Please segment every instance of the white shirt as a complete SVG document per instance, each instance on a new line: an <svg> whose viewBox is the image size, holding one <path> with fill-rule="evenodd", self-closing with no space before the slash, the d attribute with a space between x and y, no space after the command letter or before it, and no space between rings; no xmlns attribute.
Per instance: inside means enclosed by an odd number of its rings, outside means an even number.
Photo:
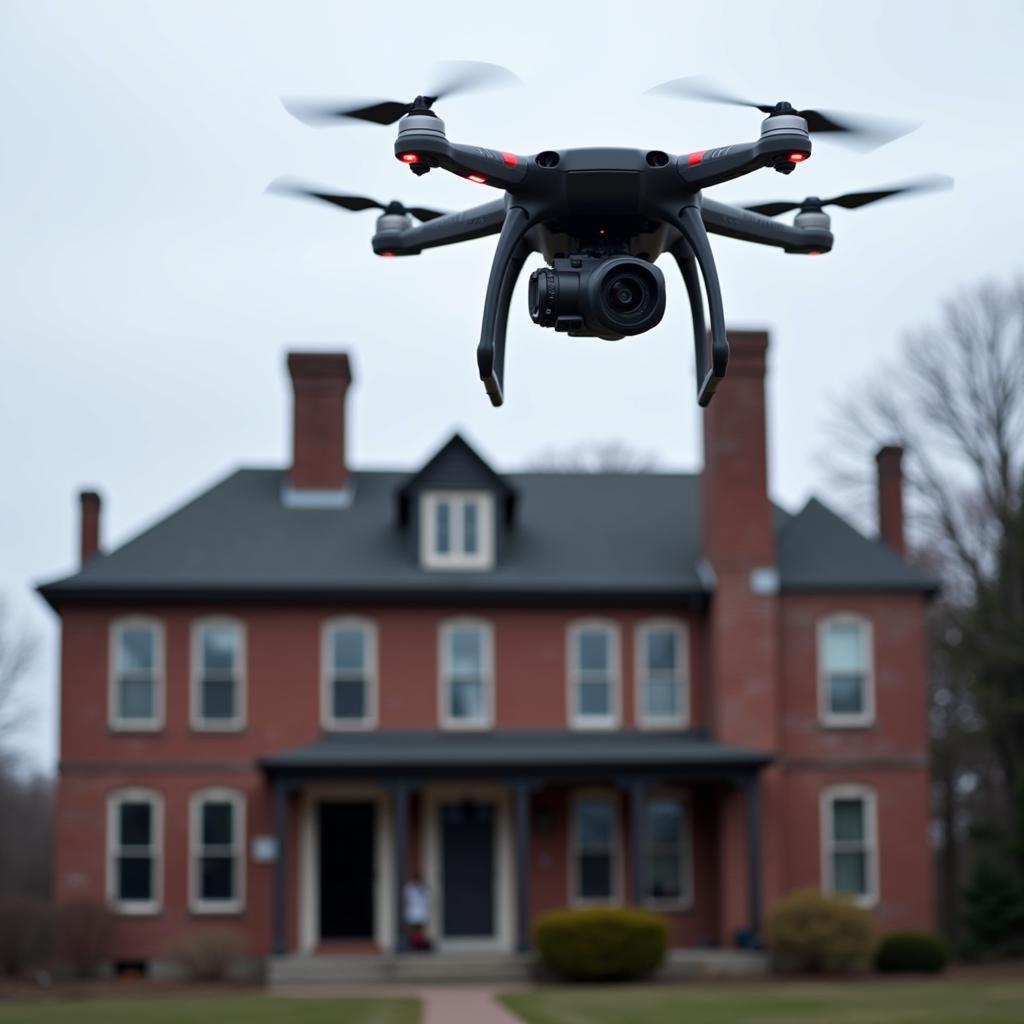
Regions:
<svg viewBox="0 0 1024 1024"><path fill-rule="evenodd" d="M429 889L423 882L409 881L405 885L403 890L404 912L404 917L407 924L422 925L428 923L430 910L430 896Z"/></svg>

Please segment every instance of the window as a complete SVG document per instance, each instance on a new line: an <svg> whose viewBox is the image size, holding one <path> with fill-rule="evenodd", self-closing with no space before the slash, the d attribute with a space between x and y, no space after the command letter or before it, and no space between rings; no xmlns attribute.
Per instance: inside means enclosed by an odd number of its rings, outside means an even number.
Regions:
<svg viewBox="0 0 1024 1024"><path fill-rule="evenodd" d="M161 855L163 820L162 799L159 793L144 789L128 789L111 793L108 802L107 825L108 862L107 881L108 898L118 912L126 914L151 914L159 911L161 903Z"/></svg>
<svg viewBox="0 0 1024 1024"><path fill-rule="evenodd" d="M869 906L878 901L878 861L876 804L874 790L866 786L849 785L832 787L824 791L822 802L823 856L823 886L826 891L852 895L860 905Z"/></svg>
<svg viewBox="0 0 1024 1024"><path fill-rule="evenodd" d="M581 622L571 627L569 633L569 701L571 724L578 728L611 728L619 723L619 644L618 629L612 624L600 622Z"/></svg>
<svg viewBox="0 0 1024 1024"><path fill-rule="evenodd" d="M111 728L124 731L161 729L163 723L164 712L163 663L163 633L161 625L152 619L132 618L113 622L111 631L109 720Z"/></svg>
<svg viewBox="0 0 1024 1024"><path fill-rule="evenodd" d="M445 623L441 629L440 720L447 728L486 728L491 725L493 713L493 640L490 624L469 620Z"/></svg>
<svg viewBox="0 0 1024 1024"><path fill-rule="evenodd" d="M572 855L573 859L574 899L576 903L595 902L613 902L617 897L618 883L616 805L611 797L583 797L574 802Z"/></svg>
<svg viewBox="0 0 1024 1024"><path fill-rule="evenodd" d="M452 492L427 492L421 498L421 563L428 568L469 569L482 569L492 567L494 560L494 505L492 495L482 492Z"/></svg>
<svg viewBox="0 0 1024 1024"><path fill-rule="evenodd" d="M820 717L826 726L862 726L870 724L874 719L874 701L872 665L872 632L870 622L856 615L843 614L830 617L820 622L818 640Z"/></svg>
<svg viewBox="0 0 1024 1024"><path fill-rule="evenodd" d="M245 723L245 634L242 625L234 621L218 619L201 622L195 625L193 636L193 666L192 721L194 728L210 731L225 731L242 729Z"/></svg>
<svg viewBox="0 0 1024 1024"><path fill-rule="evenodd" d="M370 728L375 724L377 709L377 658L376 629L372 623L358 619L343 619L324 624L322 650L322 722L325 729L347 729Z"/></svg>
<svg viewBox="0 0 1024 1024"><path fill-rule="evenodd" d="M242 794L231 790L211 789L194 793L191 801L190 842L190 909L197 913L240 913L244 905L245 800Z"/></svg>
<svg viewBox="0 0 1024 1024"><path fill-rule="evenodd" d="M692 867L690 831L686 805L680 797L656 796L648 800L645 807L645 831L648 858L645 879L646 898L650 903L680 905L689 904L692 899Z"/></svg>
<svg viewBox="0 0 1024 1024"><path fill-rule="evenodd" d="M653 728L685 725L689 717L687 677L687 652L686 635L682 626L676 623L655 621L639 625L636 634L636 702L636 718L640 726Z"/></svg>

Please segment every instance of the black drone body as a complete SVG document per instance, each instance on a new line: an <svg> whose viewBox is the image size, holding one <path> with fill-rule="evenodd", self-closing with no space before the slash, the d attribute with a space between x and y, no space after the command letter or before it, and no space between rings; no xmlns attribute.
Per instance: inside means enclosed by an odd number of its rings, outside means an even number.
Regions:
<svg viewBox="0 0 1024 1024"><path fill-rule="evenodd" d="M345 106L289 107L300 118L318 124L340 117L399 125L393 153L418 176L438 168L504 193L501 199L449 214L292 187L287 189L352 209L381 208L371 248L382 257L415 255L429 248L496 234L498 239L486 292L477 358L481 379L494 406L503 404L506 327L512 293L526 259L537 251L548 264L532 274L528 293L533 322L574 336L616 339L645 332L661 321L665 306L665 281L654 261L669 252L681 273L691 307L699 404L706 407L725 373L729 355L722 295L708 233L781 248L788 253L815 254L830 252L834 240L824 205L858 206L905 191L935 187L929 182L839 198L739 208L705 198L703 190L767 166L787 175L812 154L810 132L835 132L863 138L881 129L840 115L794 109L789 103L751 104L766 113L758 140L678 155L656 150L601 148L551 150L525 155L453 143L432 107L444 89L406 103L386 101ZM658 88L660 92L728 102L743 102L710 91L697 80L682 79ZM467 85L481 65L461 65L458 89ZM790 209L800 210L791 226L771 218ZM704 299L710 319L710 332L705 322Z"/></svg>

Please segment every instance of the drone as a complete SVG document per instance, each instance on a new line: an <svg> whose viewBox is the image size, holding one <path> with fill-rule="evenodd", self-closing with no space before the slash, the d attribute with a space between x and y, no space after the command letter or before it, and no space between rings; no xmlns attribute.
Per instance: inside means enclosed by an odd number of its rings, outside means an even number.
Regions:
<svg viewBox="0 0 1024 1024"><path fill-rule="evenodd" d="M527 293L532 322L572 336L617 340L649 331L661 321L665 310L665 278L654 261L667 252L675 260L686 289L692 316L698 404L706 408L726 372L729 354L722 292L708 233L779 248L790 254L822 255L834 247L828 206L854 209L897 195L949 187L950 179L933 177L875 190L738 207L706 198L706 189L765 167L787 175L812 155L811 133L871 148L908 133L908 126L836 112L796 108L788 102L757 103L726 93L701 77L675 79L648 91L661 96L753 107L765 115L758 140L685 153L608 147L544 150L530 156L450 142L444 122L433 109L438 100L475 88L518 83L515 75L494 64L448 61L433 89L411 100L283 101L288 112L316 127L351 120L399 126L393 154L418 177L438 168L503 193L502 198L453 213L316 189L282 178L268 190L316 199L350 211L380 209L371 249L381 257L413 256L428 248L499 235L486 290L477 359L480 376L493 406L504 404L506 328L513 290L528 256L539 251L547 265L531 273ZM796 210L791 226L773 218Z"/></svg>

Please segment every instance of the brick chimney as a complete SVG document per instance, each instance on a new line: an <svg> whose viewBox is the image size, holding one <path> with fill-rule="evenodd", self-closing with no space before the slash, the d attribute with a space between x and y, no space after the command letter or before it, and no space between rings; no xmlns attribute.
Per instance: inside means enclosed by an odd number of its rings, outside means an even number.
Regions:
<svg viewBox="0 0 1024 1024"><path fill-rule="evenodd" d="M307 353L293 352L288 354L287 363L293 387L293 460L288 476L289 489L296 498L322 496L328 499L344 492L347 484L347 470L345 454L345 399L352 377L348 356L344 353Z"/></svg>
<svg viewBox="0 0 1024 1024"><path fill-rule="evenodd" d="M80 511L80 565L84 566L91 558L100 552L101 502L101 496L94 490L84 490L79 493Z"/></svg>
<svg viewBox="0 0 1024 1024"><path fill-rule="evenodd" d="M901 557L905 555L902 460L903 447L888 445L881 448L876 455L878 483L879 535Z"/></svg>

